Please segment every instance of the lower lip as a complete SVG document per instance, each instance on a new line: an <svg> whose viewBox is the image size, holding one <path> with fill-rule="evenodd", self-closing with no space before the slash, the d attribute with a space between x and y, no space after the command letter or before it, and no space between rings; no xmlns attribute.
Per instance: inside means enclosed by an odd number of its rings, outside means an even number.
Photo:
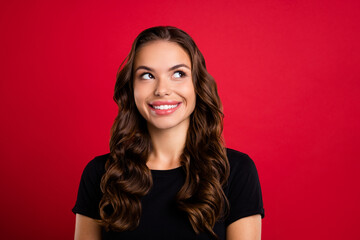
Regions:
<svg viewBox="0 0 360 240"><path fill-rule="evenodd" d="M150 105L148 105L152 111L156 113L158 115L168 115L174 112L180 107L181 103L180 102L177 106L177 107L169 109L156 109L154 108Z"/></svg>

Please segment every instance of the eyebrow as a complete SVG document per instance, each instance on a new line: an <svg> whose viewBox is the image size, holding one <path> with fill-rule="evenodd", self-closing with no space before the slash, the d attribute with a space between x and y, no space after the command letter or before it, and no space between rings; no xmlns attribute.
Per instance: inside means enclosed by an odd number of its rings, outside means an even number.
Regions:
<svg viewBox="0 0 360 240"><path fill-rule="evenodd" d="M190 71L190 67L189 67L185 64L178 64L174 66L170 68L169 67L169 71L175 70L176 69L182 67L188 68ZM152 68L145 66L139 66L139 68L138 66L134 72L136 72L141 69L145 69L144 70L155 72L154 71Z"/></svg>

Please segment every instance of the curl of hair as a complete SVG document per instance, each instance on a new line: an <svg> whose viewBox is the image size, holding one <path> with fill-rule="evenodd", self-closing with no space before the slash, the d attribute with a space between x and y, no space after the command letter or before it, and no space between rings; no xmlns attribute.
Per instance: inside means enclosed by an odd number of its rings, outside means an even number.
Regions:
<svg viewBox="0 0 360 240"><path fill-rule="evenodd" d="M140 33L135 40L129 54L119 69L114 91L114 100L118 106L118 114L111 129L110 150L110 156L105 166L106 171L101 180L101 190L103 195L99 205L102 225L108 230L118 231L133 230L139 225L142 210L140 199L149 192L153 183L150 169L146 165L147 158L152 150L152 146L145 119L141 116L136 107L133 94L133 64L137 51L145 44L152 41L163 40L177 43L187 52L191 60L192 68L192 75L196 96L196 106L194 111L190 116L190 123L183 152L179 159L186 174L185 183L176 195L177 208L186 213L195 233L208 232L215 240L217 236L213 230L216 221L225 216L230 206L222 188L229 177L229 165L222 136L223 126L223 119L222 106L213 77L207 72L204 58L195 43L189 35L180 29L168 26L164 27L160 26L147 29Z"/></svg>

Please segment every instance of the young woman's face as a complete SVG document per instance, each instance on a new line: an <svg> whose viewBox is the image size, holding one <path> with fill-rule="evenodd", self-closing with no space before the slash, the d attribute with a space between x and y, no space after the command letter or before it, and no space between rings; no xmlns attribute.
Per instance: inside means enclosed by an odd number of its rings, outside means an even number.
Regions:
<svg viewBox="0 0 360 240"><path fill-rule="evenodd" d="M188 127L190 114L195 110L196 98L191 72L191 61L187 53L176 43L167 41L157 40L146 44L139 49L135 57L133 69L134 83L134 96L136 105L141 115L146 119L149 128L166 129L182 126Z"/></svg>

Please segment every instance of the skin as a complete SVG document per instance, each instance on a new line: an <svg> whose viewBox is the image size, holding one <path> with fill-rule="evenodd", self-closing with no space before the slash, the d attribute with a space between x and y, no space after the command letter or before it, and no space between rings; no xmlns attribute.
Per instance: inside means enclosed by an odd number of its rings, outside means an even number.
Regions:
<svg viewBox="0 0 360 240"><path fill-rule="evenodd" d="M86 216L80 214L76 214L75 232L74 239L77 240L101 240L101 228L99 224L93 219Z"/></svg>
<svg viewBox="0 0 360 240"><path fill-rule="evenodd" d="M175 168L181 165L179 158L185 145L186 135L190 121L189 117L194 110L196 103L196 96L191 73L191 61L189 56L178 44L171 42L160 40L148 43L140 48L135 58L134 65L134 96L136 105L141 115L146 119L149 132L154 148L154 152L150 153L147 164L150 169L164 170ZM226 230L227 240L257 240L261 239L261 215L254 215L248 217L242 218L229 225ZM98 223L93 219L76 213L75 240L101 240L101 229ZM159 115L150 109L147 103L158 100L172 100L181 102L180 107L174 112L168 115Z"/></svg>
<svg viewBox="0 0 360 240"><path fill-rule="evenodd" d="M255 214L257 215L254 215L242 218L232 223L227 227L226 232L226 240L261 240L261 228L262 224L261 215L259 214Z"/></svg>
<svg viewBox="0 0 360 240"><path fill-rule="evenodd" d="M140 49L137 54L134 63L134 96L136 105L142 116L146 119L148 128L152 141L155 150L150 154L147 164L150 169L155 169L164 170L174 168L180 165L179 157L185 145L186 135L190 121L189 117L194 110L196 102L196 96L191 74L191 61L187 53L176 43L165 41L155 41L147 44ZM174 112L168 115L157 115L148 105L149 102L158 101L166 101L168 100L181 102L179 108Z"/></svg>

